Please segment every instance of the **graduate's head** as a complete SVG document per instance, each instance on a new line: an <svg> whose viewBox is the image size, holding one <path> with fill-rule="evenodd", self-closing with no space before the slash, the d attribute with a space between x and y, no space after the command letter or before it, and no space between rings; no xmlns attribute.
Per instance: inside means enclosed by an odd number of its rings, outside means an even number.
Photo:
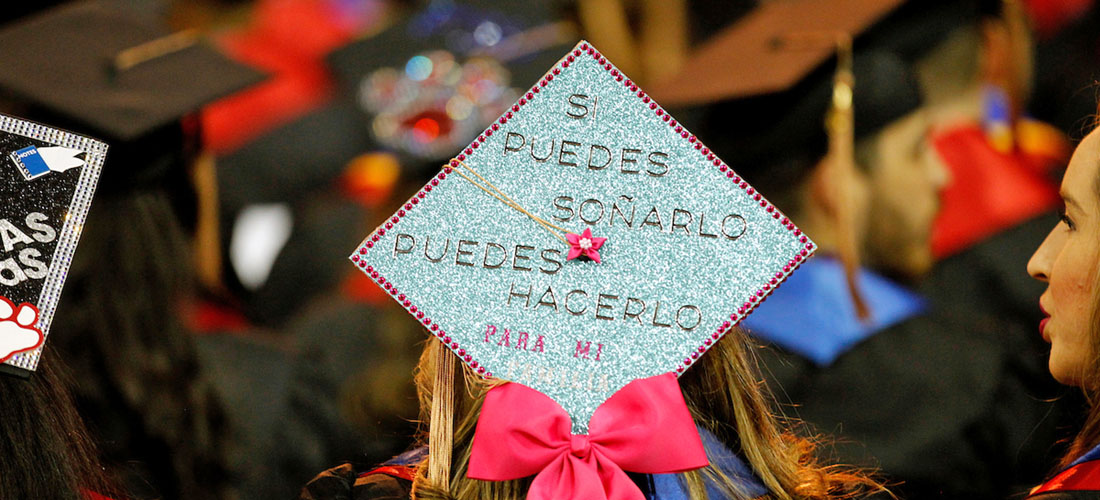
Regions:
<svg viewBox="0 0 1100 500"><path fill-rule="evenodd" d="M5 498L35 498L82 499L87 492L114 494L104 480L97 453L69 394L63 368L54 349L53 339L69 337L74 333L57 327L54 321L71 313L69 309L56 307L68 273L66 264L72 259L107 146L99 142L47 126L4 115L0 117L0 146L11 161L0 166L0 243L0 353L0 421L4 443L0 448L0 488Z"/></svg>
<svg viewBox="0 0 1100 500"><path fill-rule="evenodd" d="M258 81L262 75L227 59L190 32L170 34L157 20L107 1L71 2L2 28L0 38L0 93L23 115L103 140L110 146L96 189L97 198L81 228L81 249L68 269L69 280L54 327L67 333L54 344L81 373L80 395L134 413L143 434L174 443L172 453L174 485L157 484L167 496L193 496L223 488L221 407L208 382L199 376L194 339L187 335L174 312L189 292L194 269L189 265L188 230L195 229L197 201L191 180L199 146L198 110L207 103Z"/></svg>
<svg viewBox="0 0 1100 500"><path fill-rule="evenodd" d="M872 267L897 276L918 277L932 265L930 242L931 225L938 210L938 193L946 181L946 171L931 151L927 139L929 124L914 73L899 55L878 47L863 47L857 37L851 69L854 82L852 95L852 136L845 151L835 150L844 140L832 140L825 124L834 100L836 66L834 38L791 33L779 26L763 53L742 67L710 63L697 71L722 72L740 80L751 72L790 73L784 68L759 68L754 66L798 64L803 68L783 86L733 85L733 97L719 98L720 92L704 97L698 134L744 178L777 201L821 246L824 252L838 253L847 234ZM814 60L783 61L787 52L807 51L807 46L824 51ZM835 169L837 157L854 164L854 168ZM698 74L685 76L681 82L711 78ZM676 99L687 105L699 99ZM735 36L720 43L739 42ZM758 32L741 28L760 39Z"/></svg>
<svg viewBox="0 0 1100 500"><path fill-rule="evenodd" d="M928 143L929 117L923 110L917 110L889 123L872 135L857 142L856 151L858 169L856 181L867 194L865 225L856 227L864 232L861 240L865 257L870 266L900 277L915 278L927 272L933 264L930 242L933 222L939 210L939 193L948 180L949 174ZM810 206L820 206L812 195Z"/></svg>
<svg viewBox="0 0 1100 500"><path fill-rule="evenodd" d="M567 496L567 489L596 487L600 477L607 491L637 488L620 470L657 474L682 472L691 498L705 497L704 478L716 479L724 497L821 497L873 484L862 476L837 474L816 464L810 444L781 429L772 415L743 336L735 325L816 249L816 245L769 201L737 175L594 47L582 41L494 126L448 164L415 198L363 241L349 258L443 342L430 341L423 371L422 410L430 418L428 470L414 484L418 497L510 498L530 479L530 496ZM544 261L565 250L567 256L542 270L536 289L513 274L501 274L487 251L475 264L466 260L473 242L473 234L497 255L512 255L511 270L529 272L526 246L509 241L545 242ZM534 154L533 137L562 137L591 142L586 169L570 159L577 142L560 138L556 170L526 168L550 159ZM624 204L650 201L658 205L696 208L697 231L686 227L687 209L673 209L667 232L655 205L623 216L624 222L599 223L603 213L617 213ZM618 149L622 140L657 148L643 177L630 153L595 156L592 152ZM728 447L764 482L723 476L719 455ZM435 237L431 254L426 234L436 234L441 226L464 238L454 245L454 267L435 266L456 236ZM686 292L671 324L659 319L660 308L672 302L659 296L674 288ZM603 204L596 198L619 200L606 212L570 207L583 194L590 209ZM706 231L704 213L723 214L717 233ZM553 222L540 218L540 199L554 202ZM458 406L446 402L453 388L465 393ZM612 334L580 338L594 326ZM715 323L716 331L695 329L703 320ZM461 361L462 372L455 376L447 365ZM510 380L508 384L478 379L480 375ZM618 168L605 170L614 157L620 158ZM668 335L670 327L687 333L678 337ZM689 235L699 237L695 242L673 239ZM519 144L525 132L530 149ZM639 317L646 305L651 319ZM452 407L457 430L450 429ZM643 227L656 230L637 237ZM441 273L425 280L424 272ZM557 285L559 275L569 291Z"/></svg>
<svg viewBox="0 0 1100 500"><path fill-rule="evenodd" d="M1040 335L1052 345L1048 366L1053 377L1061 383L1082 388L1090 400L1091 408L1084 424L1059 463L1058 468L1066 468L1085 453L1100 443L1100 407L1096 399L1100 385L1100 160L1100 127L1096 127L1076 148L1064 176L1060 190L1064 205L1061 220L1052 230L1027 263L1028 274L1048 285L1038 302L1046 317L1039 324Z"/></svg>
<svg viewBox="0 0 1100 500"><path fill-rule="evenodd" d="M1062 182L1060 192L1065 205L1061 221L1054 227L1028 263L1028 273L1047 284L1047 288L1040 298L1040 305L1047 316L1040 325L1041 336L1051 344L1049 370L1059 382L1082 387L1090 391L1100 388L1100 264L1100 155L1100 128L1096 128L1077 146Z"/></svg>

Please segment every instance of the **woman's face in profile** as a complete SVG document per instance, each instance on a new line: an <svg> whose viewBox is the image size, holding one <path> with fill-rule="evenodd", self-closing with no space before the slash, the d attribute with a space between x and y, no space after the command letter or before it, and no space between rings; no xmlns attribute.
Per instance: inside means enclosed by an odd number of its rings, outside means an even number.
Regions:
<svg viewBox="0 0 1100 500"><path fill-rule="evenodd" d="M1049 234L1028 263L1028 273L1048 285L1040 300L1040 304L1047 317L1040 324L1041 336L1052 344L1049 368L1055 379L1064 384L1080 385L1084 382L1082 375L1089 369L1091 320L1093 316L1095 279L1100 259L1100 195L1097 182L1100 175L1100 127L1089 134L1076 149L1061 184L1061 194L1066 208L1061 221Z"/></svg>

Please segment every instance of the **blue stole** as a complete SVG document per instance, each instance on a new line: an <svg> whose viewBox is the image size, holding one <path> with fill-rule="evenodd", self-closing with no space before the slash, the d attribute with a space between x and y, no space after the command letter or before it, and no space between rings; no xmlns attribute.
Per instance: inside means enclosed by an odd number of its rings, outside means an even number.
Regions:
<svg viewBox="0 0 1100 500"><path fill-rule="evenodd" d="M697 426L709 460L712 466L716 466L728 476L742 485L742 490L752 498L767 495L769 491L750 468L734 452L730 450L715 436L708 431ZM678 474L652 474L653 493L649 500L688 500L689 496L685 485ZM708 481L705 484L708 497L712 500L727 498L717 486Z"/></svg>
<svg viewBox="0 0 1100 500"><path fill-rule="evenodd" d="M793 352L821 366L827 366L857 344L884 329L924 312L927 306L922 297L868 270L860 269L857 276L857 283L870 312L870 317L864 322L858 318L847 285L842 264L831 257L816 257L807 261L771 294L742 324L749 330L749 334Z"/></svg>
<svg viewBox="0 0 1100 500"><path fill-rule="evenodd" d="M415 466L427 459L429 449L427 445L425 445L404 452L386 461L381 465L388 466Z"/></svg>

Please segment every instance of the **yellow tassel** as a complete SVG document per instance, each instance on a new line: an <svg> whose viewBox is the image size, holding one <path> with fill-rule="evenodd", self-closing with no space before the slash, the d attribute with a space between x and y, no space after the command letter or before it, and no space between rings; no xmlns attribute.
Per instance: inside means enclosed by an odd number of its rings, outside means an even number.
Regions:
<svg viewBox="0 0 1100 500"><path fill-rule="evenodd" d="M859 246L856 240L854 217L851 204L851 191L855 176L853 88L855 83L852 68L852 42L850 36L837 37L837 69L834 81L832 103L826 123L829 140L829 172L834 188L835 205L834 210L838 244L837 252L844 269L848 288L858 317L862 320L869 318L870 312L861 294L856 280L860 261Z"/></svg>

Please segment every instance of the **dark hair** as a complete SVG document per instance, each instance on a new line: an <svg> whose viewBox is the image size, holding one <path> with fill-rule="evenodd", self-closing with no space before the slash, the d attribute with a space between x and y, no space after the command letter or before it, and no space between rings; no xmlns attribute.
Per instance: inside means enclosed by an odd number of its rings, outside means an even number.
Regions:
<svg viewBox="0 0 1100 500"><path fill-rule="evenodd" d="M4 402L0 415L0 425L6 436L0 442L0 491L5 498L35 498L65 500L84 500L90 492L121 499L103 468L99 465L97 451L74 407L59 361L47 345L37 371L27 379L0 373L0 401Z"/></svg>
<svg viewBox="0 0 1100 500"><path fill-rule="evenodd" d="M210 383L201 375L198 354L192 335L180 323L178 311L193 286L188 240L164 187L152 186L112 196L104 196L93 202L61 301L55 327L66 334L55 343L78 377L74 391L78 405L104 450L109 465L125 464L126 470L118 473L134 493L152 488L148 495L169 498L217 498L229 485L224 447L227 431L223 408Z"/></svg>

